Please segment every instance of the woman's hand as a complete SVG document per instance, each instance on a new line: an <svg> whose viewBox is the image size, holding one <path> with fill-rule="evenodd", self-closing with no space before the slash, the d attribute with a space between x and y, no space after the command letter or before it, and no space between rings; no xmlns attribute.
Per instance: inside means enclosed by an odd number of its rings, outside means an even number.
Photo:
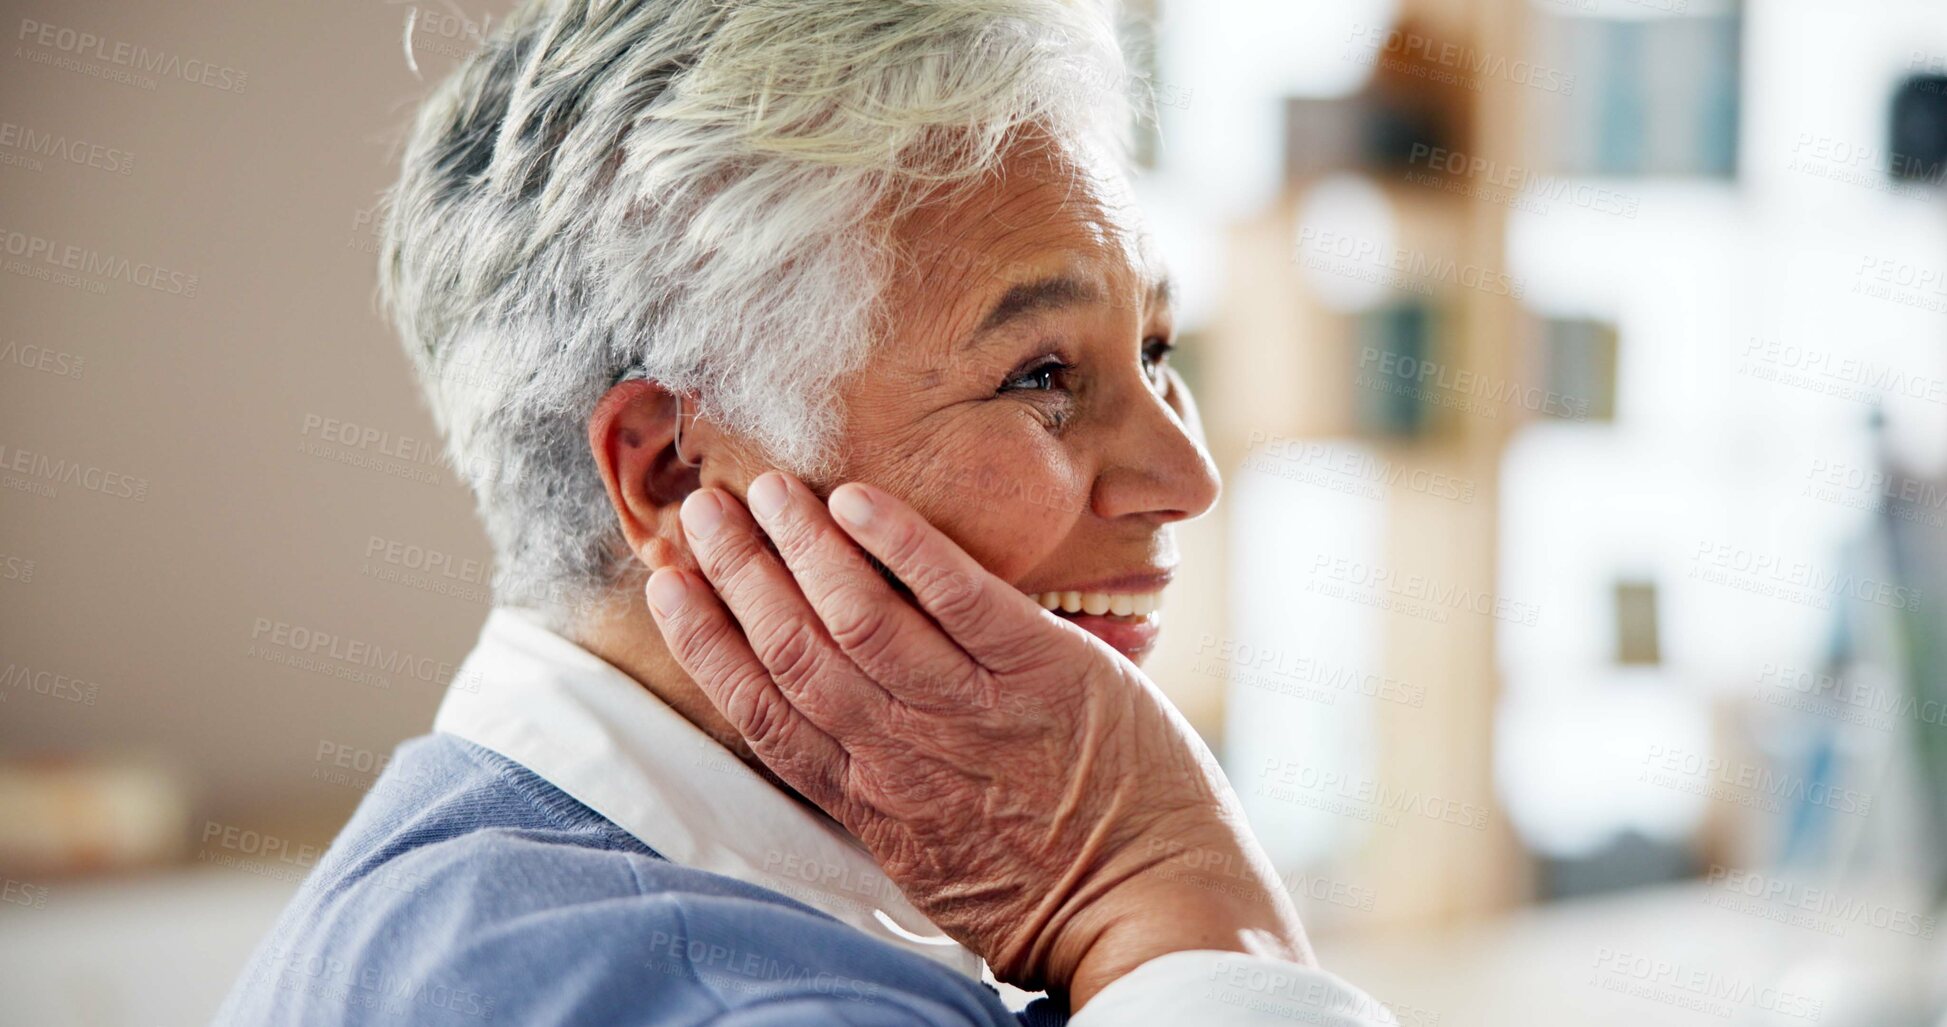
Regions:
<svg viewBox="0 0 1947 1027"><path fill-rule="evenodd" d="M701 489L685 501L681 517L707 584L676 568L659 569L648 582L649 603L676 659L777 775L850 829L921 911L1014 983L1065 992L1076 1010L1102 986L1151 958L1182 949L1234 949L1310 961L1297 920L1207 749L1138 669L1106 644L1050 613L983 567L901 501L868 486L843 484L825 505L797 480L768 472L749 487L751 512L721 490ZM911 591L915 606L863 554L874 556Z"/></svg>

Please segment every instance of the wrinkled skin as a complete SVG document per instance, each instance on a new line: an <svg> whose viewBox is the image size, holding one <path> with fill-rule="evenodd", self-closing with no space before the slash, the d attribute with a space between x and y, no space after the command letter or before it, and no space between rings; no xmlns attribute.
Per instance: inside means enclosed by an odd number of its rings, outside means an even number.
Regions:
<svg viewBox="0 0 1947 1027"><path fill-rule="evenodd" d="M1121 181L1068 150L1028 140L1007 158L1004 173L973 192L921 205L893 233L904 262L886 291L886 338L831 399L843 439L837 468L816 483L781 478L750 441L700 415L685 429L681 462L670 443L679 407L654 383L627 381L610 390L589 420L589 441L631 553L687 601L656 615L639 597L600 612L577 638L727 746L807 796L857 835L917 906L1012 982L1066 993L1076 1009L1107 982L1158 954L1201 947L1309 959L1295 918L1208 753L1138 668L1147 652L1115 650L1022 594L1076 588L1131 574L1168 574L1178 562L1172 525L1209 511L1219 491L1188 390L1166 361L1173 330L1169 299ZM993 312L1016 286L1062 276L1085 285L984 332ZM878 528L847 534L820 499L870 495ZM788 502L760 528L743 504L780 480ZM891 588L864 554L881 559L912 594ZM724 524L707 539L694 528L714 508Z"/></svg>
<svg viewBox="0 0 1947 1027"><path fill-rule="evenodd" d="M1054 615L984 568L902 502L868 485L848 484L833 492L829 509L801 483L774 472L752 483L751 511L716 489L693 493L681 515L707 581L671 568L651 577L647 596L676 658L773 771L848 828L925 914L1015 983L1067 992L1078 1008L1104 984L1156 955L1187 948L1249 950L1308 960L1295 915L1242 824L1234 797L1205 749L1140 669L1095 637ZM912 590L909 601L859 555L861 546Z"/></svg>

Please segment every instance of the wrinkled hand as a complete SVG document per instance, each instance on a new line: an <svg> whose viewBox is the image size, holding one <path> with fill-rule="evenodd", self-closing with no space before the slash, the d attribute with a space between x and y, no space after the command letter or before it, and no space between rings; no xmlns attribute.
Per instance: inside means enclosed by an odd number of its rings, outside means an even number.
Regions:
<svg viewBox="0 0 1947 1027"><path fill-rule="evenodd" d="M867 485L843 484L825 505L795 478L769 472L749 487L750 511L722 490L703 489L686 499L681 518L707 582L674 568L659 569L648 582L650 605L675 657L772 771L851 830L920 910L1014 984L1065 992L1076 1009L1101 986L1155 956L1190 948L1238 950L1310 961L1296 918L1208 751L1146 677L1111 647L1051 613L985 569L903 502ZM879 559L913 595L904 597L864 556Z"/></svg>

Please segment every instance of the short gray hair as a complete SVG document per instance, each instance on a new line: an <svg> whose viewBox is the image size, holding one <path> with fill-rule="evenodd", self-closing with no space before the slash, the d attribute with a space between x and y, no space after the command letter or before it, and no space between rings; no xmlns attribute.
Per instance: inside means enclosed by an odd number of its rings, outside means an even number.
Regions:
<svg viewBox="0 0 1947 1027"><path fill-rule="evenodd" d="M835 412L825 398L866 357L885 320L878 299L895 264L884 233L890 211L924 184L971 183L996 167L1012 135L1032 125L1059 139L1091 138L1121 156L1134 99L1109 0L528 0L422 104L406 142L400 177L384 198L379 297L401 336L457 469L473 488L497 557L496 599L567 613L603 601L620 580L629 558L587 443L586 420L604 391L624 377L645 377L698 398L705 415L759 444L778 465L811 478L830 464Z"/></svg>

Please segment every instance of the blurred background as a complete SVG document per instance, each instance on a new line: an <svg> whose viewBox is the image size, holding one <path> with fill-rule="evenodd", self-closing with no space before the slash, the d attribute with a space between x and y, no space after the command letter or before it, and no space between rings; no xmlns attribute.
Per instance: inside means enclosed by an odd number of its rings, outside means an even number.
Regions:
<svg viewBox="0 0 1947 1027"><path fill-rule="evenodd" d="M1220 508L1191 527L1154 676L1218 750L1305 918L1323 962L1393 1007L1403 1024L1947 1024L1947 650L1947 11L1934 0L1150 0L1139 65L1161 117L1143 135L1141 197L1183 289L1181 356L1227 484ZM489 551L373 300L376 201L417 98L494 29L504 1L136 4L11 0L0 77L0 820L0 1020L41 1025L205 1022L252 947L402 739L421 733L489 608Z"/></svg>

